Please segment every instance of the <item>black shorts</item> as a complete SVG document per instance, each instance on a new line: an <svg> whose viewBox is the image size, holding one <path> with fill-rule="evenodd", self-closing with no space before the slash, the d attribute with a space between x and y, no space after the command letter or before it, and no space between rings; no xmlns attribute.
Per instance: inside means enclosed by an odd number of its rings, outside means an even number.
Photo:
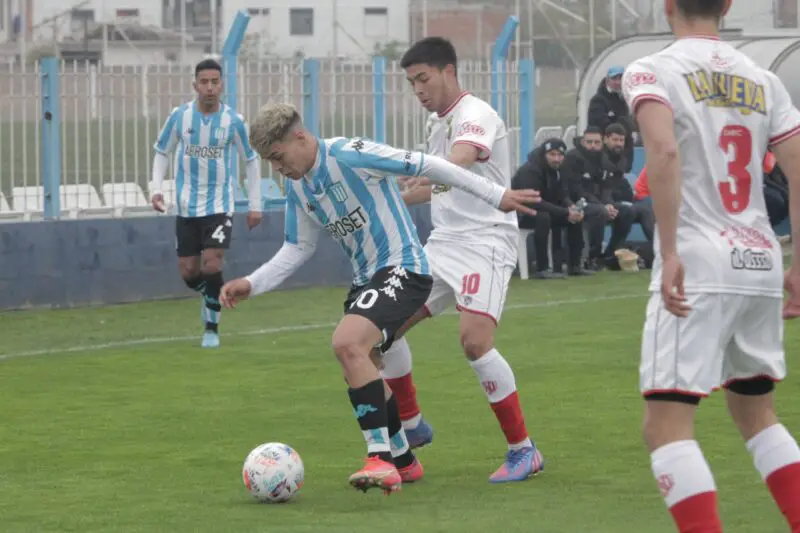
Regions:
<svg viewBox="0 0 800 533"><path fill-rule="evenodd" d="M433 280L431 276L412 273L401 267L386 267L377 271L367 285L352 286L344 303L344 313L362 316L374 324L384 334L384 342L380 347L384 351L390 347L398 330L425 304L431 291Z"/></svg>
<svg viewBox="0 0 800 533"><path fill-rule="evenodd" d="M200 217L176 217L176 224L177 256L182 257L192 257L199 256L204 249L229 249L231 241L233 224L232 217L223 213Z"/></svg>

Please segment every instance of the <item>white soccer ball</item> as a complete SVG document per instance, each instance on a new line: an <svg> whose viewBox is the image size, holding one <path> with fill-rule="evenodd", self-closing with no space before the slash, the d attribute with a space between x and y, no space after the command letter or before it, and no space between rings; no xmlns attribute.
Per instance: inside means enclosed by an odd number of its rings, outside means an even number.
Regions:
<svg viewBox="0 0 800 533"><path fill-rule="evenodd" d="M300 489L304 481L304 465L298 453L289 446L281 443L265 443L252 450L245 460L242 471L243 481L246 488L258 501L268 503L276 503L289 501Z"/></svg>

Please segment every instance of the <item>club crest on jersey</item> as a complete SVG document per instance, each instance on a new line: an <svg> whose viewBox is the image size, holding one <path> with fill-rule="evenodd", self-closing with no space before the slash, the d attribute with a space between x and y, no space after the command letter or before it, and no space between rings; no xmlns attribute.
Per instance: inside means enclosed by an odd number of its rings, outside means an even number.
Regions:
<svg viewBox="0 0 800 533"><path fill-rule="evenodd" d="M347 200L348 194L343 184L337 181L327 188L327 192L336 202L343 203Z"/></svg>

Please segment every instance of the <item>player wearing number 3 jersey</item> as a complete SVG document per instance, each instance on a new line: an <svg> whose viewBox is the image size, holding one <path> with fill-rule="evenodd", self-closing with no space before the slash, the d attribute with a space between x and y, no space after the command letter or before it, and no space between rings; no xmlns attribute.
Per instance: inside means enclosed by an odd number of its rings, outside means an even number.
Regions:
<svg viewBox="0 0 800 533"><path fill-rule="evenodd" d="M518 231L516 215L502 213L456 189L440 186L422 186L410 191L404 198L410 204L430 201L433 230L425 247L435 282L425 308L416 313L404 330L429 317L437 315L455 303L461 313L460 334L461 344L507 440L508 448L504 462L490 478L493 483L521 481L541 471L544 464L542 456L528 435L512 369L501 353L494 347L494 333L502 312L510 279L516 263ZM511 171L509 134L503 121L489 104L463 91L456 78L457 60L453 45L442 38L432 37L416 42L400 61L422 106L432 113L428 121L428 153L443 157L504 187L510 187ZM399 339L383 357L383 374L396 395L402 420L412 446L416 447L431 443L433 430L421 415L411 374L411 352L405 339Z"/></svg>
<svg viewBox="0 0 800 533"><path fill-rule="evenodd" d="M771 228L765 207L762 162L771 145L792 189L791 216L800 220L800 135L800 115L780 80L718 37L718 26L731 0L666 0L666 12L677 41L662 51L632 63L623 76L623 93L639 124L647 153L647 169L657 225L656 254L641 346L640 385L647 404L643 435L651 453L652 471L680 532L715 533L722 531L713 476L693 435L694 416L699 400L718 388L724 389L729 410L760 473L794 532L800 533L800 448L774 413L773 384L785 377L782 314L784 278L791 297L783 312L786 318L796 316L800 299L800 267L793 265L784 276L781 249ZM795 242L795 258L800 257L800 246Z"/></svg>

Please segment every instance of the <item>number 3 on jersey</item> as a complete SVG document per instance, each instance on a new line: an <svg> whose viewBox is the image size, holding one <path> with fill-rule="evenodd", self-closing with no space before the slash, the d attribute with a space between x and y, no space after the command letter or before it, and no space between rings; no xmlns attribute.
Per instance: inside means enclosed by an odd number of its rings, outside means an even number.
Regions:
<svg viewBox="0 0 800 533"><path fill-rule="evenodd" d="M752 135L749 129L740 125L730 125L723 128L719 140L719 144L728 159L728 181L719 184L719 189L724 208L730 213L737 214L745 210L749 204L752 181L752 177L748 168L752 161Z"/></svg>

